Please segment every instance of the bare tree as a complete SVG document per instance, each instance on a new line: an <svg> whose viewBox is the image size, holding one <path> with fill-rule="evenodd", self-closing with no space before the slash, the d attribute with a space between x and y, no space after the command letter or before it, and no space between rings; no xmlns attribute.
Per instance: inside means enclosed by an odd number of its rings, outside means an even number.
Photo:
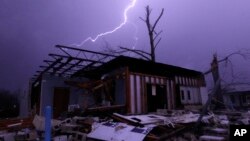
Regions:
<svg viewBox="0 0 250 141"><path fill-rule="evenodd" d="M154 23L152 24L150 20L150 15L152 11L149 6L146 6L146 13L145 18L144 20L141 16L140 19L145 22L147 27L149 36L150 44L151 54L150 52L151 60L151 61L155 62L155 50L161 40L161 38L158 39L159 36L162 32L162 30L158 32L157 33L155 29L164 12L164 8L162 9L160 14Z"/></svg>
<svg viewBox="0 0 250 141"><path fill-rule="evenodd" d="M213 55L213 60L212 60L210 69L208 71L204 72L204 75L206 75L210 73L212 73L214 83L214 87L209 95L208 99L202 110L202 113L201 113L199 118L198 118L196 126L197 130L198 131L200 123L202 118L208 111L208 109L213 110L214 110L217 108L221 108L221 106L224 106L229 107L223 102L223 98L222 96L223 92L227 91L227 89L230 85L241 84L246 84L250 85L250 83L230 83L226 85L222 86L221 83L223 81L220 75L219 68L221 63L225 62L227 64L228 62L232 65L231 59L232 57L237 55L242 57L242 58L246 60L249 59L250 53L250 51L248 50L243 51L245 52L239 51L237 51L232 53L221 59L218 59L216 54ZM233 69L231 66L231 69L232 73L233 73ZM232 77L235 77L234 74L232 74Z"/></svg>
<svg viewBox="0 0 250 141"><path fill-rule="evenodd" d="M151 11L152 11L149 6L146 6L146 12L145 19L144 19L141 17L139 17L140 19L146 23L147 28L149 36L150 44L150 53L140 50L132 49L126 48L128 47L119 46L120 50L116 51L118 50L111 49L109 44L105 41L106 48L107 48L106 52L109 52L113 54L118 54L120 55L124 53L131 52L142 57L143 59L155 62L155 50L159 43L160 43L161 39L159 36L162 32L162 30L158 32L156 32L156 27L162 16L164 12L164 9L162 9L160 14L157 18L154 23L151 23L150 18Z"/></svg>
<svg viewBox="0 0 250 141"><path fill-rule="evenodd" d="M203 74L206 74L212 73L214 84L218 81L220 81L217 88L218 88L217 93L215 93L214 98L213 98L215 102L213 103L215 107L218 106L222 106L223 102L222 94L226 87L225 87L226 85L225 84L222 88L221 83L222 81L223 83L223 79L220 75L220 71L219 71L221 62L222 63L226 63L226 64L230 63L231 64L231 68L230 69L232 73L232 78L236 78L235 74L234 73L234 68L232 67L232 63L231 58L237 55L241 57L245 60L247 60L249 56L249 52L247 51L241 52L243 51L239 51L241 50L234 52L226 56L221 59L217 59L217 54L215 54L213 55L213 59L211 63L211 68ZM235 82L227 82L227 86L235 84ZM222 103L217 103L220 102Z"/></svg>

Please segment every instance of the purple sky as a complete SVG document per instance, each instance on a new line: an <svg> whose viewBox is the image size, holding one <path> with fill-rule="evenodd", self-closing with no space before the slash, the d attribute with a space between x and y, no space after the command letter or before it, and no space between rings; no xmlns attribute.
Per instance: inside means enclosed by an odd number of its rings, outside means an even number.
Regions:
<svg viewBox="0 0 250 141"><path fill-rule="evenodd" d="M149 42L147 34L146 25L139 18L145 16L145 6L149 4L152 9L152 20L156 18L160 12L161 8L165 8L165 12L157 27L158 30L163 30L162 36L162 40L157 49L156 54L156 61L202 71L206 71L209 67L213 53L217 52L218 56L221 57L241 49L250 49L250 0L137 0L135 7L128 12L128 23L115 33L101 38L95 43L89 42L80 47L95 50L103 50L104 40L108 42L111 46L115 48L119 45L131 48L135 42L135 37L138 37L136 49L141 49L147 51L149 48ZM95 37L97 34L111 30L120 24L123 20L123 11L130 2L130 0L0 0L0 64L1 68L0 73L0 88L13 89L27 87L29 78L38 70L44 59L48 59L47 53L55 52L54 44L70 45L76 43L80 43L89 36ZM246 61L239 57L232 58L235 69L235 73L238 73L248 81L250 80L246 76L250 76L249 60Z"/></svg>

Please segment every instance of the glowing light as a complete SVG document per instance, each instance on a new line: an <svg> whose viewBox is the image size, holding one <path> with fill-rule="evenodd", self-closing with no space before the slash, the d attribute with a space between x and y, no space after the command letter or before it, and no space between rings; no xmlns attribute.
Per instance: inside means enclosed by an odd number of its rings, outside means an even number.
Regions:
<svg viewBox="0 0 250 141"><path fill-rule="evenodd" d="M111 34L115 32L121 28L127 23L128 19L128 18L127 14L129 10L135 6L137 0L131 0L131 2L125 9L123 13L124 19L122 23L118 26L113 29L113 30L105 32L98 34L95 38L89 37L87 38L79 44L78 45L74 44L74 45L78 46L82 46L84 44L88 41L94 42L100 38L101 37L106 35ZM138 40L136 36L135 38L136 42ZM133 49L135 46L134 44Z"/></svg>

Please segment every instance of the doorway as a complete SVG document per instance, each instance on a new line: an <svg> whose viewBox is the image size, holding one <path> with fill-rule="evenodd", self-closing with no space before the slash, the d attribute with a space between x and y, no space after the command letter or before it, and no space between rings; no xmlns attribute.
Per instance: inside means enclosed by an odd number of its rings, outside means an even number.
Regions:
<svg viewBox="0 0 250 141"><path fill-rule="evenodd" d="M185 94L184 91L180 89L180 85L176 85L175 90L176 95L175 96L175 105L176 109L183 109L184 107L183 103L182 105L182 100L186 99L185 98Z"/></svg>
<svg viewBox="0 0 250 141"><path fill-rule="evenodd" d="M55 87L54 90L53 106L53 116L54 118L58 118L62 113L68 110L69 98L70 91L69 88L61 87Z"/></svg>
<svg viewBox="0 0 250 141"><path fill-rule="evenodd" d="M148 112L156 112L158 108L159 109L163 109L167 108L167 100L166 85L151 84L147 84L147 102Z"/></svg>

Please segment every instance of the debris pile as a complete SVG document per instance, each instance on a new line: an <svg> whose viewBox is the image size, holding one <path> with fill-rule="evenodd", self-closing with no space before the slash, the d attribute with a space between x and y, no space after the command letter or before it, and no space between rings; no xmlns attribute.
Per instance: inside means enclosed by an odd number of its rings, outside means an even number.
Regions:
<svg viewBox="0 0 250 141"><path fill-rule="evenodd" d="M174 110L170 111L161 109L156 112L142 115L125 115L117 113L114 113L106 117L90 116L91 115L82 117L80 116L68 117L60 120L56 119L51 120L52 137L54 141L81 141L90 140L88 141L97 140L120 141L140 141L144 140L148 141L157 140L179 140L186 141L193 140L191 141L202 140L228 140L229 132L229 124L241 125L239 124L249 125L250 121L250 112L230 112L222 111L211 113L204 115L201 121L201 126L199 135L195 132L196 124L201 114L183 110ZM22 141L26 140L33 141L44 140L45 118L40 116L36 115L31 122L33 126L26 127L21 127L22 123L20 122L12 123L5 126L5 128L2 127L0 131L0 141Z"/></svg>

